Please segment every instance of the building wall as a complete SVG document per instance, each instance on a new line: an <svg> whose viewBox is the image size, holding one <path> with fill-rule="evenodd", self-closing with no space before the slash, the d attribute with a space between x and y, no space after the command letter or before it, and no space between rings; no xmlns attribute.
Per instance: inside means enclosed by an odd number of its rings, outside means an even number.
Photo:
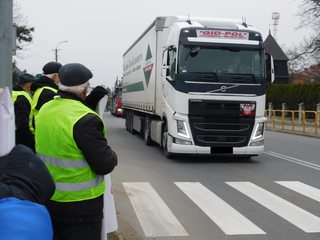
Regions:
<svg viewBox="0 0 320 240"><path fill-rule="evenodd" d="M288 70L287 61L282 61L276 60L274 61L275 75L275 79L274 83L279 83L284 84L289 83L289 74Z"/></svg>

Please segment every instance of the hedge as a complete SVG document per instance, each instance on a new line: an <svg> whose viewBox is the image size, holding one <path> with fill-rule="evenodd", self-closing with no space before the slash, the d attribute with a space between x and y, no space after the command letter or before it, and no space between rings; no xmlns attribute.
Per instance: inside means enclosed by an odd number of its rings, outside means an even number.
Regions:
<svg viewBox="0 0 320 240"><path fill-rule="evenodd" d="M305 110L316 111L316 106L320 101L320 83L315 83L311 84L273 84L268 87L267 92L267 99L266 103L272 102L274 109L282 109L282 103L286 103L286 108L292 110L298 110L298 106L300 103L304 103Z"/></svg>

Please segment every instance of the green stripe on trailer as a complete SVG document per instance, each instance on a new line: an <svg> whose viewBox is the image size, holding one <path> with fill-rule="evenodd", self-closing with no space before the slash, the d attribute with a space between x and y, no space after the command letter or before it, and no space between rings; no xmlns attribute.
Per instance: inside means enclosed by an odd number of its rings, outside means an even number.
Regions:
<svg viewBox="0 0 320 240"><path fill-rule="evenodd" d="M131 84L124 86L123 87L122 92L125 93L131 92L144 91L144 85L142 81L140 82L139 82Z"/></svg>

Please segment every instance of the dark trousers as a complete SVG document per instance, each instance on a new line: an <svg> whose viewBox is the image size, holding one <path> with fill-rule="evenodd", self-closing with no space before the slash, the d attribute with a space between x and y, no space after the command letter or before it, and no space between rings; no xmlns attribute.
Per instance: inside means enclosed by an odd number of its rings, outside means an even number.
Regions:
<svg viewBox="0 0 320 240"><path fill-rule="evenodd" d="M102 223L103 215L103 195L93 199L75 202L61 202L51 201L47 202L47 207L50 213L52 221L54 237L53 240L101 240Z"/></svg>
<svg viewBox="0 0 320 240"><path fill-rule="evenodd" d="M67 223L69 224L56 222L52 219L53 229L53 236L54 234L53 240L100 240L101 238L102 224L102 220L98 221L89 221L81 222L81 218L77 223Z"/></svg>

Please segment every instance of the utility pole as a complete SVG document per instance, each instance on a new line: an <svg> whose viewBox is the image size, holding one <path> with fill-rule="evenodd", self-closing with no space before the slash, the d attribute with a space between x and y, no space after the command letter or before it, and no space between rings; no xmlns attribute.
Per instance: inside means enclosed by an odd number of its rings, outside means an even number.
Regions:
<svg viewBox="0 0 320 240"><path fill-rule="evenodd" d="M12 68L13 34L13 0L0 0L0 88L9 87L10 93L12 88Z"/></svg>
<svg viewBox="0 0 320 240"><path fill-rule="evenodd" d="M60 44L68 42L69 41L65 40L63 41L62 41L57 44L55 49L53 49L53 50L55 54L55 61L58 62L58 51L62 49L58 49L58 47Z"/></svg>
<svg viewBox="0 0 320 240"><path fill-rule="evenodd" d="M58 62L58 49L56 49L58 48L54 49L55 53L55 61ZM60 49L59 48L59 50L60 50Z"/></svg>

